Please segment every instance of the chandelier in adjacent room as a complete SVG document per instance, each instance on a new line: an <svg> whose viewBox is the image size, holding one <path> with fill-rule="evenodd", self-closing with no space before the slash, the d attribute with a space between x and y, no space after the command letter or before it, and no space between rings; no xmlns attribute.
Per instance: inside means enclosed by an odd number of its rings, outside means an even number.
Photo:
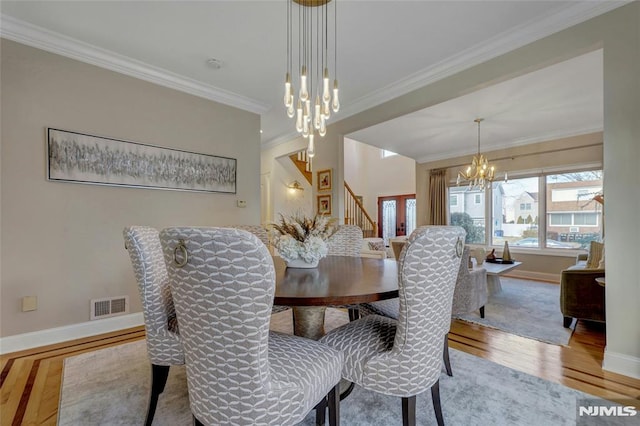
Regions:
<svg viewBox="0 0 640 426"><path fill-rule="evenodd" d="M323 137L327 130L327 123L332 113L337 113L340 107L338 91L337 68L337 0L288 0L287 7L287 70L285 80L284 102L288 116L295 119L296 130L308 141L307 154L311 159L315 154L314 139L316 135ZM333 83L331 88L330 75L330 68L333 68ZM333 30L333 40L329 39L330 30ZM330 15L333 15L333 22L330 26ZM330 52L330 41L334 42ZM331 9L328 3L332 3Z"/></svg>
<svg viewBox="0 0 640 426"><path fill-rule="evenodd" d="M474 155L471 165L468 166L464 172L460 171L457 178L457 184L460 185L462 183L467 184L469 190L474 189L483 189L494 181L495 173L495 167L489 165L487 158L482 154L480 152L480 123L485 119L481 118L478 118L473 121L477 123L478 131L478 150L477 155Z"/></svg>

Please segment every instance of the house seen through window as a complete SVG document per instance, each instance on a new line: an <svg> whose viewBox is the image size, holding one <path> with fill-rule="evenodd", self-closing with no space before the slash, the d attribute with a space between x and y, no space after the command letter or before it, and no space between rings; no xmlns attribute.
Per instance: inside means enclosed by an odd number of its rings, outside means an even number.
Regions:
<svg viewBox="0 0 640 426"><path fill-rule="evenodd" d="M450 224L464 227L467 232L467 243L501 246L507 240L511 247L561 249L574 249L587 248L591 240L602 240L602 206L592 199L602 192L602 170L585 171L538 175L495 182L485 191L472 190L468 192L466 187L449 187L450 207ZM487 219L485 212L491 212Z"/></svg>

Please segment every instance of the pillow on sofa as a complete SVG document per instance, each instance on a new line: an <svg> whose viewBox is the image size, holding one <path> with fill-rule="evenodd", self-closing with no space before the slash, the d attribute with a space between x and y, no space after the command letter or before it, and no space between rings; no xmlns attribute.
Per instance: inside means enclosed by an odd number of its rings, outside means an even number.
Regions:
<svg viewBox="0 0 640 426"><path fill-rule="evenodd" d="M605 256L604 247L603 249L602 256L598 264L597 269L605 269Z"/></svg>
<svg viewBox="0 0 640 426"><path fill-rule="evenodd" d="M369 241L368 244L370 250L385 251L386 249L383 241Z"/></svg>
<svg viewBox="0 0 640 426"><path fill-rule="evenodd" d="M604 249L604 244L596 241L591 241L590 244L589 256L588 254L586 269L598 269L600 262L603 257Z"/></svg>

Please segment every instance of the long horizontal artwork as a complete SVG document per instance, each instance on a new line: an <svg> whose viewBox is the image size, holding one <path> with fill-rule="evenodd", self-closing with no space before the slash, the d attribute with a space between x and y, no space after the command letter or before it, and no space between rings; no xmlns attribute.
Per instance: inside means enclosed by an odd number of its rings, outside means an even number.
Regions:
<svg viewBox="0 0 640 426"><path fill-rule="evenodd" d="M48 180L78 183L192 191L232 193L236 194L236 159L179 150L56 129L48 128Z"/></svg>

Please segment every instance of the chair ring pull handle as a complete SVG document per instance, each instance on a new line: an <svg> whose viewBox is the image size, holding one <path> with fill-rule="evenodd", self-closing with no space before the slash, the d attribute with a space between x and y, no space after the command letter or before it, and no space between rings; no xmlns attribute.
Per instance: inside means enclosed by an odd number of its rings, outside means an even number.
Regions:
<svg viewBox="0 0 640 426"><path fill-rule="evenodd" d="M456 256L459 258L461 258L463 253L463 245L462 241L460 237L458 237L455 247L456 252Z"/></svg>
<svg viewBox="0 0 640 426"><path fill-rule="evenodd" d="M174 264L179 267L181 267L185 266L188 262L188 254L186 246L184 242L184 240L180 239L179 241L178 239L178 244L174 249ZM178 251L182 252L180 257L184 260L179 261L178 258Z"/></svg>

